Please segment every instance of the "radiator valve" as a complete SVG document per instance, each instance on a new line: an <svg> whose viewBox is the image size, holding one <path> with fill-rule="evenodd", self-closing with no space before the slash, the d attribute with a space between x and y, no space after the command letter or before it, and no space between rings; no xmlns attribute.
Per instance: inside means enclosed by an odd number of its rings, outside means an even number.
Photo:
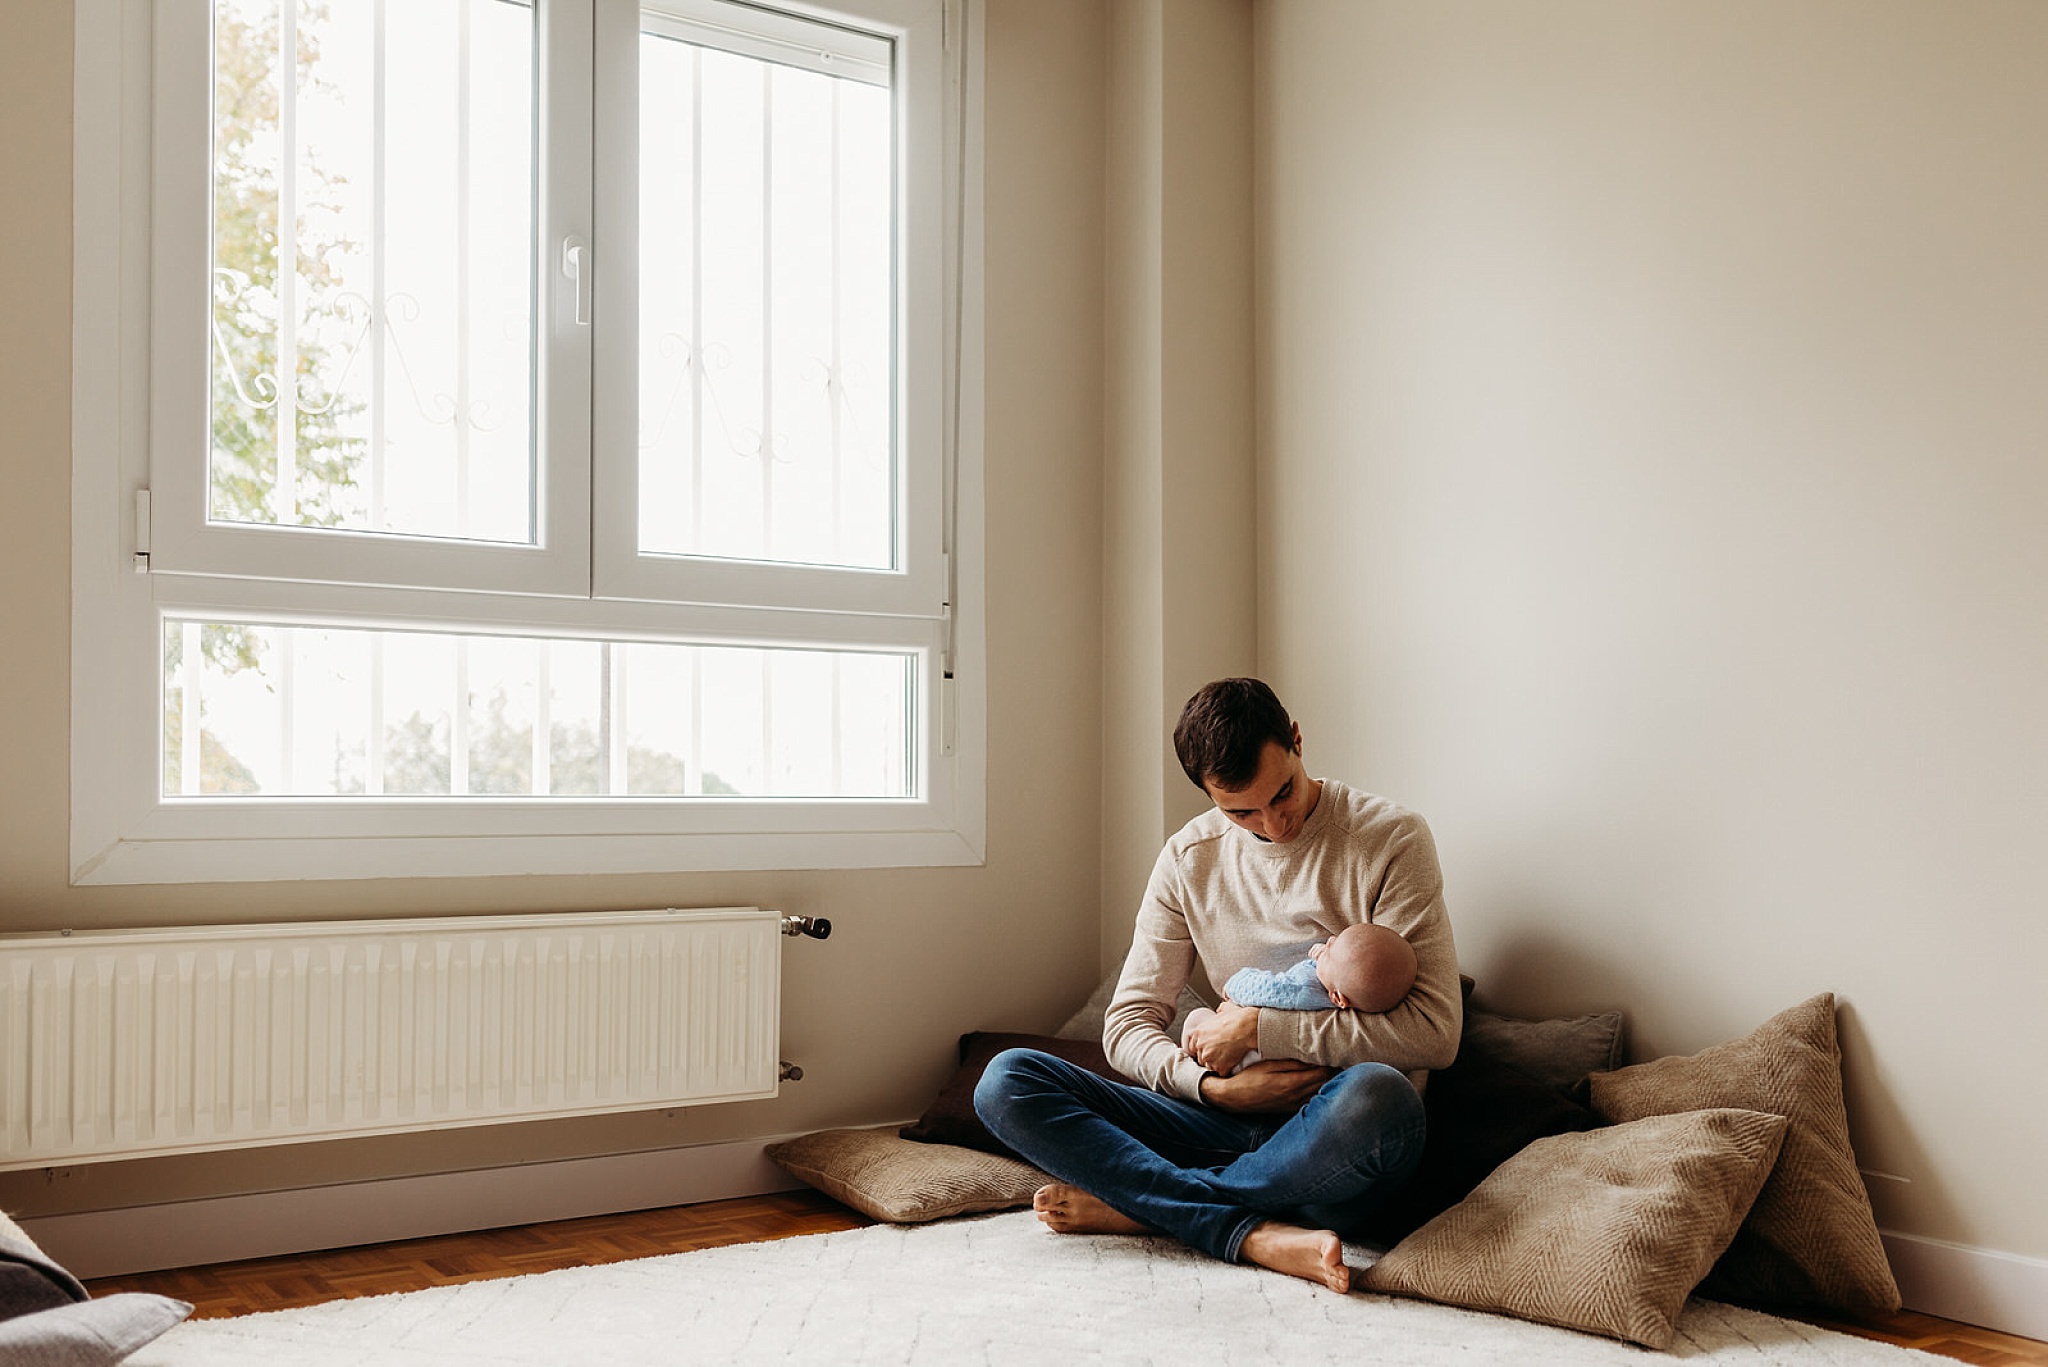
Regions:
<svg viewBox="0 0 2048 1367"><path fill-rule="evenodd" d="M785 936L793 936L802 935L821 940L830 936L832 923L826 918L816 918L798 915L787 915L782 918L782 931Z"/></svg>
<svg viewBox="0 0 2048 1367"><path fill-rule="evenodd" d="M801 1081L804 1075L803 1070L800 1066L782 1060L779 1065L780 1069L779 1076L780 1081L797 1082Z"/></svg>

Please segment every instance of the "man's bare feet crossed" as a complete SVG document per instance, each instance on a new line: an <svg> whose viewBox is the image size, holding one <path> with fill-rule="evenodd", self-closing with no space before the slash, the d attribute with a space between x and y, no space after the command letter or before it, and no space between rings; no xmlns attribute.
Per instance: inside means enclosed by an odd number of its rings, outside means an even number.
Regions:
<svg viewBox="0 0 2048 1367"><path fill-rule="evenodd" d="M1068 1184L1047 1184L1034 1193L1033 1207L1040 1221L1055 1232L1078 1234L1143 1234L1152 1232L1146 1227L1113 1209L1085 1190Z"/></svg>
<svg viewBox="0 0 2048 1367"><path fill-rule="evenodd" d="M1328 1230L1312 1230L1269 1220L1253 1228L1239 1247L1243 1258L1266 1268L1319 1283L1339 1293L1348 1292L1351 1270L1342 1260L1342 1244L1337 1234Z"/></svg>
<svg viewBox="0 0 2048 1367"><path fill-rule="evenodd" d="M1240 1255L1246 1260L1263 1267L1324 1285L1339 1293L1349 1290L1350 1269L1342 1260L1341 1240L1330 1230L1312 1230L1268 1220L1254 1227L1240 1244ZM1142 1234L1152 1232L1079 1187L1058 1183L1043 1186L1034 1194L1033 1208L1041 1222L1055 1232L1074 1234Z"/></svg>

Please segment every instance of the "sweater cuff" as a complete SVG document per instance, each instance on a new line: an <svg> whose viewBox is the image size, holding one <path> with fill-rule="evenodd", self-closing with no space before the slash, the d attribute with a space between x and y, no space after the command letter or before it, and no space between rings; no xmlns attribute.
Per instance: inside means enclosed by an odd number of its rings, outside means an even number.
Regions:
<svg viewBox="0 0 2048 1367"><path fill-rule="evenodd" d="M1202 1105L1200 1081L1212 1071L1204 1067L1189 1056L1185 1056L1175 1064L1171 1079L1174 1093L1179 1099Z"/></svg>
<svg viewBox="0 0 2048 1367"><path fill-rule="evenodd" d="M1287 1028L1306 1013L1277 1009L1260 1009L1258 1021L1258 1050L1262 1057L1272 1059L1298 1059L1302 1057L1296 1032Z"/></svg>

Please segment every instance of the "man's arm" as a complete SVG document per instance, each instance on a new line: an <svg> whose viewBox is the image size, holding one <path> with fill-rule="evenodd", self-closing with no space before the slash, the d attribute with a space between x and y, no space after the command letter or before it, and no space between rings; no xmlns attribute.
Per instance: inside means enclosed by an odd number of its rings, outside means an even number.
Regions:
<svg viewBox="0 0 2048 1367"><path fill-rule="evenodd" d="M1173 845L1170 841L1158 858L1139 911L1131 950L1105 1016L1103 1044L1111 1065L1138 1084L1189 1101L1201 1100L1204 1069L1165 1033L1197 956L1180 902Z"/></svg>
<svg viewBox="0 0 2048 1367"><path fill-rule="evenodd" d="M1202 1078L1199 1096L1204 1103L1223 1110L1245 1113L1292 1113L1306 1103L1333 1073L1330 1068L1284 1060L1271 1060L1254 1064L1233 1075L1211 1073Z"/></svg>

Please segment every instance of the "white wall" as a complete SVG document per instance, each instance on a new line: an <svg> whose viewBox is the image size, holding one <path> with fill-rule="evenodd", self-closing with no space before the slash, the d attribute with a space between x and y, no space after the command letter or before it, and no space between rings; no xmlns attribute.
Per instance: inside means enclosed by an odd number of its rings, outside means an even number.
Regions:
<svg viewBox="0 0 2048 1367"><path fill-rule="evenodd" d="M1988 0L1672 0L1438 0L1434 4L1274 0L1258 7L1260 662L1302 718L1311 766L1405 799L1433 820L1464 963L1496 1006L1532 1012L1625 1006L1639 1055L1690 1051L1734 1036L1814 991L1840 994L1854 1139L1878 1211L1889 1230L2039 1258L2047 1256L2048 1050L2048 533L2048 7Z"/></svg>
<svg viewBox="0 0 2048 1367"><path fill-rule="evenodd" d="M987 7L987 415L988 851L986 868L594 878L471 879L86 889L67 886L69 603L71 5L7 5L0 26L0 312L0 582L0 776L0 930L661 905L761 904L833 918L829 943L793 942L786 960L784 1052L807 1072L776 1101L0 1176L0 1208L30 1215L721 1141L916 1115L952 1068L956 1036L974 1028L1050 1029L1086 996L1096 977L1100 920L1101 538L1102 9L1094 0L992 0Z"/></svg>

